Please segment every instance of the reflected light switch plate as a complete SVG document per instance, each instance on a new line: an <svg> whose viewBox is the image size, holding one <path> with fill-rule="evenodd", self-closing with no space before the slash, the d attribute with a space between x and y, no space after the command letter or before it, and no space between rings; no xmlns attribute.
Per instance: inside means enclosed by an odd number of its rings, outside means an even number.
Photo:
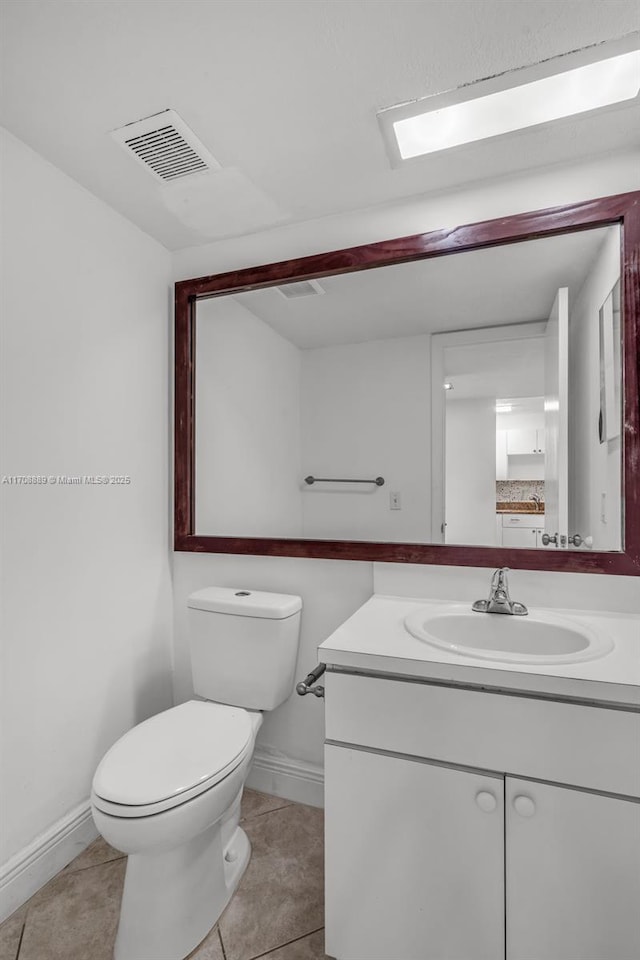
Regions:
<svg viewBox="0 0 640 960"><path fill-rule="evenodd" d="M390 510L401 510L401 497L399 492L390 492Z"/></svg>

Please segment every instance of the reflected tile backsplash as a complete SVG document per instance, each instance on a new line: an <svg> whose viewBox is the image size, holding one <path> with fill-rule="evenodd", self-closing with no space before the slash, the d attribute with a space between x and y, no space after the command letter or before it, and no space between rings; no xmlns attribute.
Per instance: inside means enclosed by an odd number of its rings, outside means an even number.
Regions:
<svg viewBox="0 0 640 960"><path fill-rule="evenodd" d="M543 503L545 497L543 480L498 480L496 483L496 502L518 502L530 500L532 496L539 497Z"/></svg>

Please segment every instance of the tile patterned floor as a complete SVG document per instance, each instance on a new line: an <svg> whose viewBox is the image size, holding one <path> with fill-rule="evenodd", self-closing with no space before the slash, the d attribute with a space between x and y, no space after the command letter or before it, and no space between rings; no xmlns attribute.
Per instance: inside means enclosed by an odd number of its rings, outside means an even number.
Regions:
<svg viewBox="0 0 640 960"><path fill-rule="evenodd" d="M242 824L252 843L252 859L239 887L214 930L188 958L194 960L325 960L323 921L323 811L245 789L242 806ZM126 862L124 857L99 838L0 926L0 960L111 960Z"/></svg>

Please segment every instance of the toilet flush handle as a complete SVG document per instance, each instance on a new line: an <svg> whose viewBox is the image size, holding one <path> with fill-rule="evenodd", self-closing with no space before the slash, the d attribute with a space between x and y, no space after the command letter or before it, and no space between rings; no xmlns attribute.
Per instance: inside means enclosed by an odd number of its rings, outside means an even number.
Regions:
<svg viewBox="0 0 640 960"><path fill-rule="evenodd" d="M307 675L304 681L299 682L296 686L296 691L300 696L304 696L312 692L316 697L324 698L324 687L320 685L315 686L316 682L326 669L326 665L321 663L312 671Z"/></svg>

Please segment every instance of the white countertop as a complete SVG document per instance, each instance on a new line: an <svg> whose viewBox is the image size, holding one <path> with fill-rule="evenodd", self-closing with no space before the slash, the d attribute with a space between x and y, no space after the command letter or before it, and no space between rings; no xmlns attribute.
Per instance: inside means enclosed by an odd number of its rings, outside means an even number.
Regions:
<svg viewBox="0 0 640 960"><path fill-rule="evenodd" d="M330 666L436 681L488 686L500 689L640 707L640 615L554 609L550 612L569 619L613 640L613 651L598 659L566 664L517 664L479 659L454 654L413 637L404 627L404 618L415 609L441 605L444 601L374 595L319 646L319 660Z"/></svg>

